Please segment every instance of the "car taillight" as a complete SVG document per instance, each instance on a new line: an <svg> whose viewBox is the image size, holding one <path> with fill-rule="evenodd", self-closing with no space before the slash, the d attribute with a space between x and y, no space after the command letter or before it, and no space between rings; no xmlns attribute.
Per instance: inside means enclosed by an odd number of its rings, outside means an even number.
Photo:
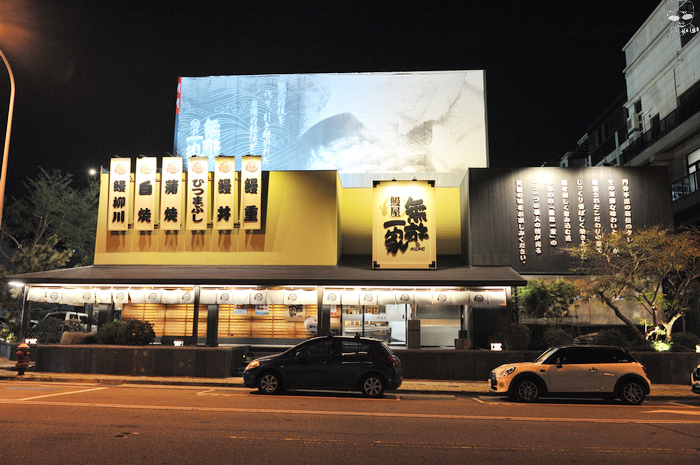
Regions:
<svg viewBox="0 0 700 465"><path fill-rule="evenodd" d="M648 374L646 369L644 365L641 365L641 366L646 377L648 378Z"/></svg>

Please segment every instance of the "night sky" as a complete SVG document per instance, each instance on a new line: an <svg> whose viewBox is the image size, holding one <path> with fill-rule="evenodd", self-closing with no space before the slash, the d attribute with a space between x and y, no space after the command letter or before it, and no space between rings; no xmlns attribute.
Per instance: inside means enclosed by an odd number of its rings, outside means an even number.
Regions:
<svg viewBox="0 0 700 465"><path fill-rule="evenodd" d="M12 65L17 88L8 167L7 196L24 195L22 183L39 168L70 170L81 183L86 178L88 169L108 166L110 157L163 156L173 151L177 78L216 75L373 72L485 69L490 166L537 166L561 158L625 89L623 47L660 2L656 1L620 2L611 0L478 2L463 0L403 1L265 1L199 1L0 0L0 46ZM4 135L9 97L9 80L4 67L0 71L0 122Z"/></svg>

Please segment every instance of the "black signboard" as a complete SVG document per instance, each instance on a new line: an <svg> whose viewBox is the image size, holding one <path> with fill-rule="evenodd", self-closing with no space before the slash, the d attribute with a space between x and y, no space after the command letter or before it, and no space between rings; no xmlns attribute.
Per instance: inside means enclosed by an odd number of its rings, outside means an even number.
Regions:
<svg viewBox="0 0 700 465"><path fill-rule="evenodd" d="M563 168L542 167L505 169L497 168L470 169L462 189L468 191L468 222L463 249L467 250L470 264L476 266L509 265L518 272L552 274L570 272L573 264L564 250L587 239L595 240L604 232L617 231L624 234L642 228L657 225L668 226L672 224L670 184L666 169L658 167L630 168L613 167Z"/></svg>

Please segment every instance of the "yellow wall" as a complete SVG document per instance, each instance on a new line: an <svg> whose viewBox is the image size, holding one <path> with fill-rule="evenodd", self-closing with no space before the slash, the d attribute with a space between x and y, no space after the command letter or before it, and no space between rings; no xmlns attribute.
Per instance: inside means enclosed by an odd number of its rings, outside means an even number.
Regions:
<svg viewBox="0 0 700 465"><path fill-rule="evenodd" d="M372 188L347 188L342 190L342 196L340 200L342 253L367 255L372 253L372 215L373 193ZM437 253L447 255L459 255L461 251L460 187L454 188L437 188L435 197L437 208L436 216Z"/></svg>
<svg viewBox="0 0 700 465"><path fill-rule="evenodd" d="M94 264L128 264L293 265L335 265L341 254L353 254L370 255L372 251L372 188L342 188L336 171L285 171L281 172L269 172L267 207L264 232L247 233L236 228L228 234L222 234L209 228L202 235L187 231L184 224L179 231L168 232L158 229L146 232L135 231L130 227L125 233L107 232L109 174L102 174L100 202ZM461 254L460 188L436 188L437 216L437 254ZM158 203L160 192L159 176L155 188ZM129 213L129 222L133 220L133 198ZM185 198L183 194L183 212Z"/></svg>
<svg viewBox="0 0 700 465"><path fill-rule="evenodd" d="M335 171L300 171L296 172L269 172L267 207L264 232L247 233L236 228L228 234L222 234L210 228L200 235L186 230L184 225L174 234L158 229L144 233L130 229L123 233L114 233L107 231L109 174L102 174L101 195L96 239L95 264L168 264L253 265L336 265L338 256L338 217L336 195L338 179ZM158 179L155 191L160 194L160 183ZM130 222L134 214L130 209Z"/></svg>

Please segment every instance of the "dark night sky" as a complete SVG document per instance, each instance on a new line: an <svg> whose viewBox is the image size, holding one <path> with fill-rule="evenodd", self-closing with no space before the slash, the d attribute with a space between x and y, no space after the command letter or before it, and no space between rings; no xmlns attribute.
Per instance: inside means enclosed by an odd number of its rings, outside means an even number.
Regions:
<svg viewBox="0 0 700 465"><path fill-rule="evenodd" d="M590 125L624 90L624 56L622 48L660 2L654 1L620 2L611 0L478 2L464 0L402 1L250 1L168 1L0 0L0 44L14 71L17 88L8 170L7 196L23 195L22 181L40 168L69 170L81 181L90 167L107 166L112 155L135 158L139 154L160 157L173 150L177 77L215 75L485 69L490 166L538 166L571 150ZM5 129L10 82L4 69L0 69L0 123Z"/></svg>

